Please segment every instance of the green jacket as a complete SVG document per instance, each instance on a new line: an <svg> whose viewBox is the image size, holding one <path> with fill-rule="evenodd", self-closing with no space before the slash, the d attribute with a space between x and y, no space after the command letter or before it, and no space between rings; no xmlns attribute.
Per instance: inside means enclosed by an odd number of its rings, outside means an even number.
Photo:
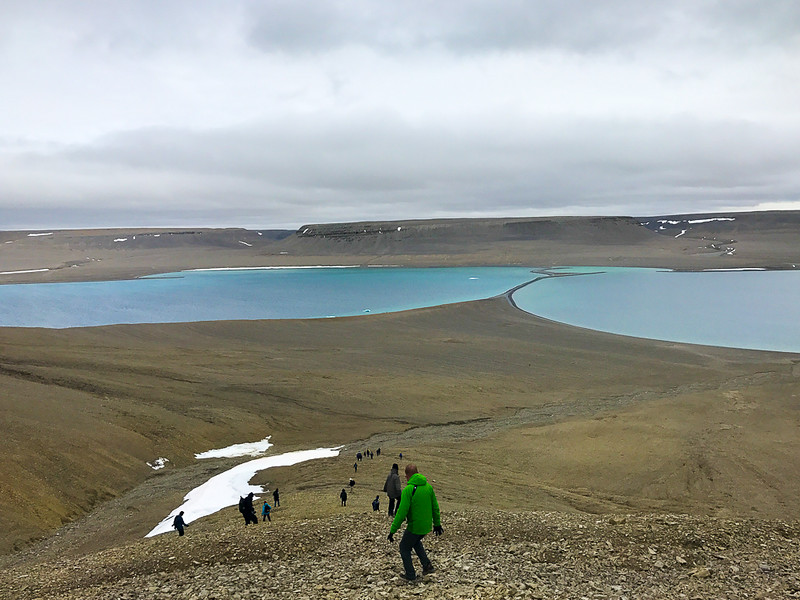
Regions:
<svg viewBox="0 0 800 600"><path fill-rule="evenodd" d="M408 480L408 485L403 489L395 517L389 532L393 535L407 518L406 530L411 533L419 535L425 535L431 532L434 526L441 526L440 511L434 490L423 475L416 473Z"/></svg>

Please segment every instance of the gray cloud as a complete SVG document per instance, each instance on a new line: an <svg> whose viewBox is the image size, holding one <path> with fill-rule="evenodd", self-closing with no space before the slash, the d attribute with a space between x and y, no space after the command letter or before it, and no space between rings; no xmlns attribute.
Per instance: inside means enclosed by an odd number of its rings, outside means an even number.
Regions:
<svg viewBox="0 0 800 600"><path fill-rule="evenodd" d="M395 3L356 1L124 1L107 4L64 1L41 4L0 2L0 79L14 84L0 87L0 227L58 226L147 224L293 226L312 221L543 214L646 214L754 207L767 202L800 202L800 79L796 51L800 5L792 1L667 2L475 0Z"/></svg>
<svg viewBox="0 0 800 600"><path fill-rule="evenodd" d="M587 2L580 0L506 0L501 4L484 0L441 0L434 3L421 0L411 0L401 3L343 0L322 3L311 0L279 0L266 3L257 2L250 5L250 41L265 51L298 52L321 52L353 45L359 45L388 52L422 50L432 47L470 55L486 51L508 51L538 49L561 49L581 53L615 50L630 50L635 44L662 40L667 42L738 45L779 43L796 37L796 24L800 19L800 6L792 0L781 0L768 4L752 0L697 2L689 0L653 3L630 0Z"/></svg>
<svg viewBox="0 0 800 600"><path fill-rule="evenodd" d="M784 198L800 188L795 156L800 155L799 131L769 131L746 122L698 122L692 119L619 123L605 120L524 123L510 117L455 133L431 124L413 127L397 118L375 115L356 119L293 122L284 120L233 129L192 132L169 129L153 129L110 135L94 145L66 148L51 154L29 154L15 164L15 173L30 173L26 185L8 186L33 190L17 200L26 204L45 198L58 207L73 203L79 208L87 196L143 213L166 214L159 207L180 204L186 215L228 215L232 212L260 218L263 227L313 221L414 217L435 211L438 216L517 214L561 211L564 206L583 214L603 213L608 204L631 214L667 213L670 205L687 212L695 204L736 206ZM52 177L43 187L35 182L43 171ZM78 190L73 198L59 190Z"/></svg>
<svg viewBox="0 0 800 600"><path fill-rule="evenodd" d="M433 46L471 54L487 50L509 50L542 47L562 47L583 51L626 43L650 35L662 25L657 14L640 2L589 3L572 0L556 2L529 2L522 0L509 0L499 7L497 3L471 0L446 0L434 3L415 0L402 3L380 3L360 1L316 2L309 0L301 2L287 0L252 5L251 41L263 50L289 52L306 51L317 52L352 45L361 45L386 51L418 50Z"/></svg>

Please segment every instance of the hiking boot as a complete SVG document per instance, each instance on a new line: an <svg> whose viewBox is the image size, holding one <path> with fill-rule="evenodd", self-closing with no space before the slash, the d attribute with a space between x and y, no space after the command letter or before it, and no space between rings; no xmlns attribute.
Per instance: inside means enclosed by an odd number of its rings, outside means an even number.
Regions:
<svg viewBox="0 0 800 600"><path fill-rule="evenodd" d="M430 564L426 566L425 566L422 571L423 575L427 575L435 572L436 571L435 567L431 564Z"/></svg>
<svg viewBox="0 0 800 600"><path fill-rule="evenodd" d="M415 582L417 579L416 575L412 576L408 576L407 574L403 573L401 575L400 573L400 578L406 581L411 582Z"/></svg>

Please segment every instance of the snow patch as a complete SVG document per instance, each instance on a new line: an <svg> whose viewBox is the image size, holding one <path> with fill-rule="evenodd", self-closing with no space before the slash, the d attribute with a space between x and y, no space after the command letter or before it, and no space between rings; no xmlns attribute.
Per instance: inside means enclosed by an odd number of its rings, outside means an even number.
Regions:
<svg viewBox="0 0 800 600"><path fill-rule="evenodd" d="M246 456L256 456L263 453L273 445L269 441L272 436L268 436L261 441L236 444L220 449L215 449L200 453L194 455L196 459L221 458L226 458Z"/></svg>
<svg viewBox="0 0 800 600"><path fill-rule="evenodd" d="M690 220L686 221L687 223L692 224L698 224L711 222L718 221L734 221L736 218L727 218L721 217L719 218L710 218L706 219Z"/></svg>
<svg viewBox="0 0 800 600"><path fill-rule="evenodd" d="M146 464L154 470L159 470L165 467L167 462L169 462L168 458L160 457L152 462L146 462Z"/></svg>
<svg viewBox="0 0 800 600"><path fill-rule="evenodd" d="M49 268L43 268L41 269L22 270L12 271L8 271L0 272L0 275L8 275L19 274L32 273L49 271Z"/></svg>
<svg viewBox="0 0 800 600"><path fill-rule="evenodd" d="M328 269L351 268L357 267L360 265L317 265L315 266L273 266L251 267L230 267L202 268L190 269L187 271L229 271L252 270L268 270L291 269Z"/></svg>
<svg viewBox="0 0 800 600"><path fill-rule="evenodd" d="M177 508L145 536L152 537L172 530L173 515L184 510L184 519L188 523L216 512L224 508L237 505L239 498L250 493L261 494L266 491L260 486L253 486L248 483L256 473L272 467L288 466L314 459L337 457L342 447L333 447L291 452L275 456L258 458L244 463L213 477L205 483L190 491L184 498L185 502Z"/></svg>

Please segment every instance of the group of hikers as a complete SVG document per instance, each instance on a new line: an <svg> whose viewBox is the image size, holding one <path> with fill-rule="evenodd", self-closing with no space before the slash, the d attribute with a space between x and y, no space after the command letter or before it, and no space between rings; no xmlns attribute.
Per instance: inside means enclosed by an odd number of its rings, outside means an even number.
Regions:
<svg viewBox="0 0 800 600"><path fill-rule="evenodd" d="M394 536L405 520L406 528L399 543L399 550L404 569L400 577L407 581L415 581L417 576L412 559L412 551L416 554L422 567L422 575L433 573L435 569L425 550L422 541L424 537L432 531L437 537L443 533L440 510L434 490L425 477L419 473L417 466L413 463L407 464L404 471L406 482L404 487L401 482L398 464L394 462L382 488L389 498L388 515L394 517L387 538L389 542L394 543ZM380 511L380 494L372 502L373 513ZM340 494L342 506L346 506L348 495L344 487ZM356 472L358 463L364 456L359 452L356 457L357 461L354 465ZM351 478L349 484L352 489L356 482ZM368 451L364 455L372 457ZM380 456L380 448L376 453Z"/></svg>
<svg viewBox="0 0 800 600"><path fill-rule="evenodd" d="M250 492L246 497L240 497L238 506L239 512L243 515L246 525L253 524L258 524L258 520L253 502L254 497L254 493ZM271 522L271 516L272 506L265 500L261 510L262 522L267 521ZM280 499L279 490L277 487L272 493L275 508L280 506Z"/></svg>
<svg viewBox="0 0 800 600"><path fill-rule="evenodd" d="M388 515L393 517L387 538L393 544L395 534L406 520L406 528L399 542L399 551L405 572L399 576L406 581L413 581L418 578L412 560L412 551L416 554L421 565L423 575L433 573L435 569L426 552L422 542L423 538L432 531L437 537L443 533L439 505L433 488L413 463L407 464L404 470L406 485L402 486L398 464L394 463L386 479L383 490L389 498ZM250 492L247 496L239 498L239 510L245 520L246 525L258 523L254 505L254 493ZM184 535L185 523L182 510L174 519L173 526L178 532L180 536ZM271 521L272 506L265 500L262 507L262 521ZM373 512L380 510L380 496L376 495L372 503ZM279 492L277 488L272 493L275 507L280 506ZM340 494L342 506L346 506L348 492L343 488ZM349 484L351 491L356 482L351 477ZM358 452L357 462L365 456ZM366 456L373 456L368 450ZM376 454L380 456L380 448Z"/></svg>

